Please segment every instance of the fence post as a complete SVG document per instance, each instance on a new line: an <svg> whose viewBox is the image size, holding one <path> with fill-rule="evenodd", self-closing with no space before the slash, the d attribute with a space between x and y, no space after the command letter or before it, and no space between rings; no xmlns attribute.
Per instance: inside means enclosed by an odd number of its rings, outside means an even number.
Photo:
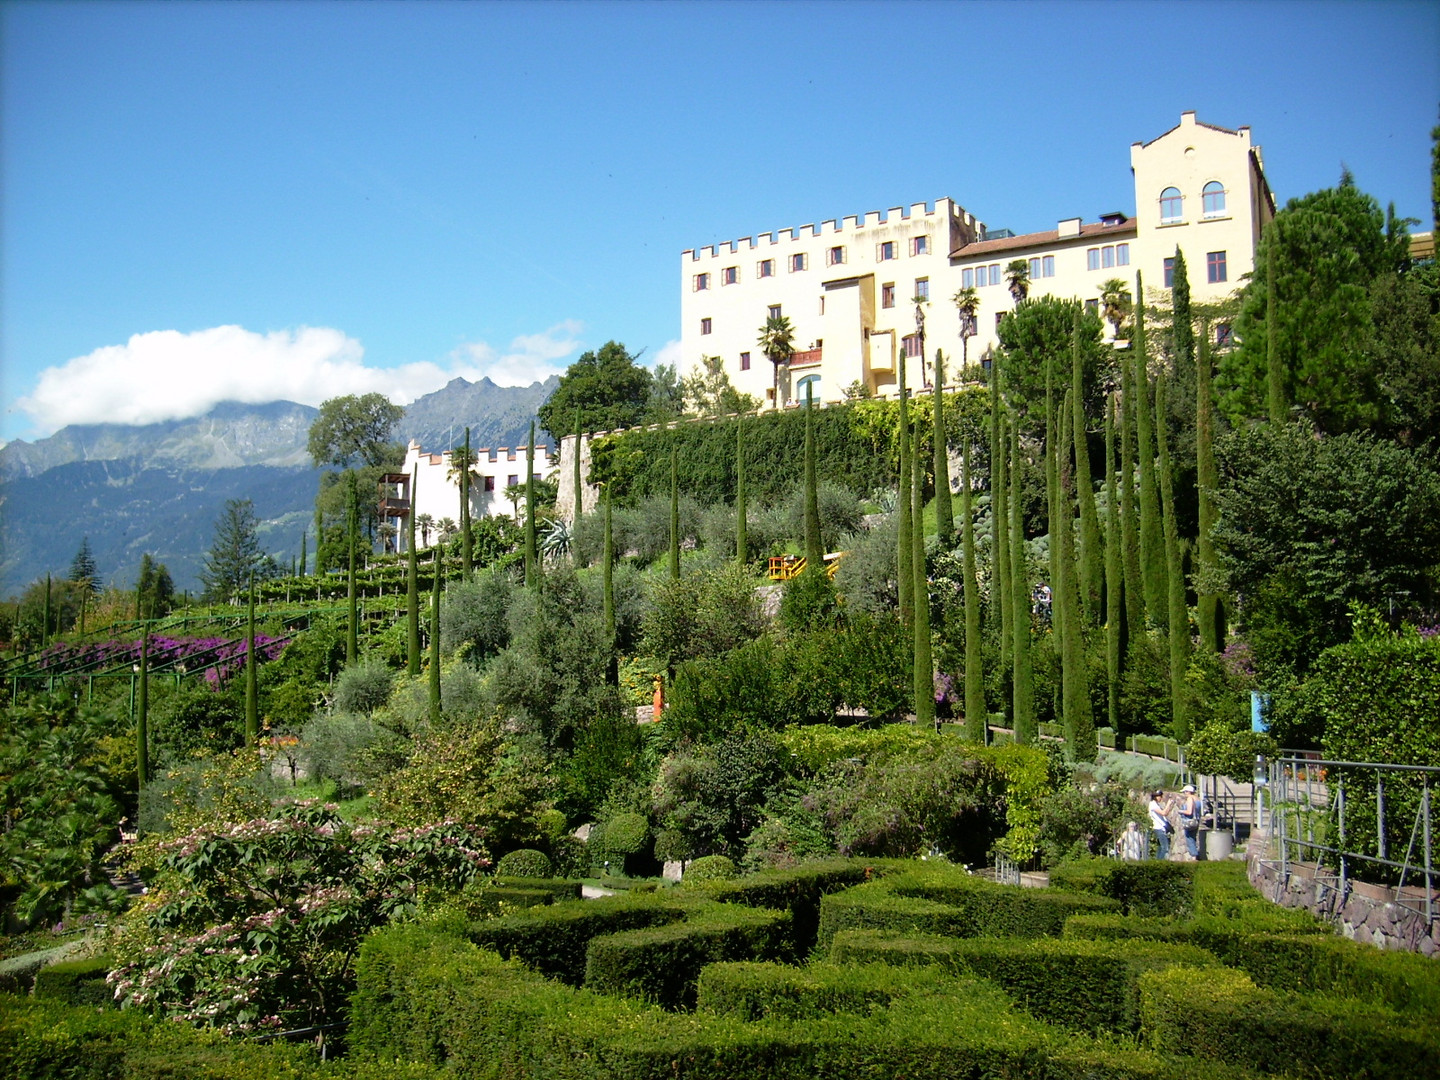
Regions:
<svg viewBox="0 0 1440 1080"><path fill-rule="evenodd" d="M1383 859L1388 857L1385 822L1384 783L1382 771L1377 770L1377 826L1378 848L1379 857Z"/></svg>
<svg viewBox="0 0 1440 1080"><path fill-rule="evenodd" d="M1422 802L1424 835L1426 910L1427 925L1433 927L1434 912L1433 910L1434 900L1432 854L1432 833L1431 828L1429 775L1422 774L1423 783Z"/></svg>

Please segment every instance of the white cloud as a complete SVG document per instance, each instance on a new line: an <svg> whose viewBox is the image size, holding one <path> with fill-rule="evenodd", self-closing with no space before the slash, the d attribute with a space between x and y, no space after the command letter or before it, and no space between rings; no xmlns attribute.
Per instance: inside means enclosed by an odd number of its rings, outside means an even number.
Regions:
<svg viewBox="0 0 1440 1080"><path fill-rule="evenodd" d="M679 340L671 340L659 349L655 356L652 366L657 367L663 365L676 366L678 372L682 377L688 373L691 365L680 366L681 354L681 344Z"/></svg>
<svg viewBox="0 0 1440 1080"><path fill-rule="evenodd" d="M76 422L142 424L201 415L223 400L253 404L285 399L311 405L339 395L379 392L404 405L460 376L473 382L486 375L500 385L526 385L564 371L566 364L557 362L578 350L581 324L567 320L539 334L521 335L503 351L483 343L470 343L452 352L446 365L423 361L390 368L366 366L362 344L337 329L311 327L261 334L233 325L186 333L170 330L133 335L125 345L107 346L42 371L33 392L15 402L43 435Z"/></svg>

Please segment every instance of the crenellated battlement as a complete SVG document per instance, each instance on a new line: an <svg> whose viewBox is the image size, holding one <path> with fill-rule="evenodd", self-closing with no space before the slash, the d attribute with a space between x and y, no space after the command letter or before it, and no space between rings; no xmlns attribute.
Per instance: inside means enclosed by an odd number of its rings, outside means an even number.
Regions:
<svg viewBox="0 0 1440 1080"><path fill-rule="evenodd" d="M945 242L947 251L952 233L963 232L972 237L983 232L983 224L948 197L929 202L914 203L907 209L899 205L885 211L873 210L861 215L851 215L772 231L683 251L682 258L692 262L731 256L743 251L777 249L850 233L859 234L867 230L893 229L900 235L909 235L919 225L946 230Z"/></svg>

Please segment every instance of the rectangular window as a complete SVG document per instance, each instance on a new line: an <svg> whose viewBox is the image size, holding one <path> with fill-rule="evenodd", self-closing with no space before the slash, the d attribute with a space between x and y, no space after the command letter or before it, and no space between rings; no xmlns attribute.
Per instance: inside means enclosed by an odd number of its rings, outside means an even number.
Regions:
<svg viewBox="0 0 1440 1080"><path fill-rule="evenodd" d="M1089 299L1085 301L1085 310L1090 314L1098 314L1099 310L1099 299Z"/></svg>
<svg viewBox="0 0 1440 1080"><path fill-rule="evenodd" d="M738 267L732 267L722 269L722 285L732 285L738 283Z"/></svg>
<svg viewBox="0 0 1440 1080"><path fill-rule="evenodd" d="M710 273L701 273L695 275L693 281L693 291L704 291L710 288Z"/></svg>
<svg viewBox="0 0 1440 1080"><path fill-rule="evenodd" d="M518 474L509 474L508 479L507 486L512 488L518 485L519 479Z"/></svg>
<svg viewBox="0 0 1440 1080"><path fill-rule="evenodd" d="M1003 311L997 311L995 314L995 324L997 329L998 329L1006 313Z"/></svg>
<svg viewBox="0 0 1440 1080"><path fill-rule="evenodd" d="M1174 257L1166 257L1163 262L1163 288L1171 288L1173 284Z"/></svg>
<svg viewBox="0 0 1440 1080"><path fill-rule="evenodd" d="M1101 268L1101 253L1099 247L1087 249L1087 270L1094 271Z"/></svg>
<svg viewBox="0 0 1440 1080"><path fill-rule="evenodd" d="M895 305L895 287L893 283L887 283L882 285L882 308L893 308Z"/></svg>
<svg viewBox="0 0 1440 1080"><path fill-rule="evenodd" d="M789 265L791 272L796 272L805 271L808 267L808 256L804 253L797 253L790 256Z"/></svg>
<svg viewBox="0 0 1440 1080"><path fill-rule="evenodd" d="M1042 277L1048 278L1055 276L1055 258L1052 254L1042 257Z"/></svg>
<svg viewBox="0 0 1440 1080"><path fill-rule="evenodd" d="M929 239L928 235L922 235L911 238L910 245L910 255L915 256L923 255L929 253Z"/></svg>
<svg viewBox="0 0 1440 1080"><path fill-rule="evenodd" d="M845 253L845 247L837 245L828 249L827 254L827 265L839 265L844 264L846 260Z"/></svg>
<svg viewBox="0 0 1440 1080"><path fill-rule="evenodd" d="M1002 277L1000 263L992 264L988 267L989 285L994 286L1001 284Z"/></svg>
<svg viewBox="0 0 1440 1080"><path fill-rule="evenodd" d="M1112 268L1115 264L1115 251L1113 246L1107 246L1102 249L1102 258L1101 262L1102 268L1107 269Z"/></svg>
<svg viewBox="0 0 1440 1080"><path fill-rule="evenodd" d="M966 268L962 270L962 288L970 288L974 287L974 271L970 268Z"/></svg>
<svg viewBox="0 0 1440 1080"><path fill-rule="evenodd" d="M879 261L887 261L895 259L897 246L894 241L887 241L878 244L878 257Z"/></svg>
<svg viewBox="0 0 1440 1080"><path fill-rule="evenodd" d="M751 364L751 352L742 352L740 355L740 370L745 371L750 370Z"/></svg>
<svg viewBox="0 0 1440 1080"><path fill-rule="evenodd" d="M757 269L759 278L768 278L774 276L775 272L775 263L773 259L759 261Z"/></svg>
<svg viewBox="0 0 1440 1080"><path fill-rule="evenodd" d="M1029 259L1029 275L1032 280L1038 280L1041 276L1041 260L1037 257Z"/></svg>
<svg viewBox="0 0 1440 1080"><path fill-rule="evenodd" d="M825 297L823 294L819 297L818 310L818 314L822 316L825 314Z"/></svg>
<svg viewBox="0 0 1440 1080"><path fill-rule="evenodd" d="M920 355L920 345L918 335L912 334L903 336L902 343L905 357L913 359Z"/></svg>
<svg viewBox="0 0 1440 1080"><path fill-rule="evenodd" d="M712 333L712 318L701 318L701 327L700 331L702 335L708 335Z"/></svg>
<svg viewBox="0 0 1440 1080"><path fill-rule="evenodd" d="M1121 243L1116 245L1116 266L1126 266L1130 265L1129 247L1128 243Z"/></svg>
<svg viewBox="0 0 1440 1080"><path fill-rule="evenodd" d="M1222 283L1227 281L1226 251L1207 252L1207 279L1209 283Z"/></svg>
<svg viewBox="0 0 1440 1080"><path fill-rule="evenodd" d="M770 305L767 309L767 317L771 319L778 319L782 317L782 305Z"/></svg>
<svg viewBox="0 0 1440 1080"><path fill-rule="evenodd" d="M483 490L487 492L493 492L495 489L495 484L496 478L493 476L486 476L484 479L484 486Z"/></svg>
<svg viewBox="0 0 1440 1080"><path fill-rule="evenodd" d="M1232 329L1231 324L1222 322L1216 324L1216 347L1223 348L1229 347L1232 343Z"/></svg>
<svg viewBox="0 0 1440 1080"><path fill-rule="evenodd" d="M922 278L915 281L915 289L914 298L918 300L929 300L929 278Z"/></svg>

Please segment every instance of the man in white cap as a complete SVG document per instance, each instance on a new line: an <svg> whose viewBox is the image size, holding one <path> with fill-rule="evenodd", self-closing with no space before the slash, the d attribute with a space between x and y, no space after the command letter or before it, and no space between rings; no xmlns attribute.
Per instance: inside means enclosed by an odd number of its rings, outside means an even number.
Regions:
<svg viewBox="0 0 1440 1080"><path fill-rule="evenodd" d="M1187 784L1182 789L1183 798L1180 809L1181 827L1190 859L1198 859L1198 832L1201 821L1201 801L1194 786Z"/></svg>

